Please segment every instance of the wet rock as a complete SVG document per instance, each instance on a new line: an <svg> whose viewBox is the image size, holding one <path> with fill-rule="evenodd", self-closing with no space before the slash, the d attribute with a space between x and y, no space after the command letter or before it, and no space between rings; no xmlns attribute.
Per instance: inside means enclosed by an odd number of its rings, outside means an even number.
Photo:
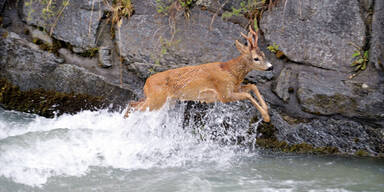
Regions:
<svg viewBox="0 0 384 192"><path fill-rule="evenodd" d="M289 90L291 87L290 83L291 83L293 74L292 69L288 68L284 68L281 72L279 76L276 81L276 85L274 86L273 90L279 98L286 102L289 100L290 95Z"/></svg>
<svg viewBox="0 0 384 192"><path fill-rule="evenodd" d="M379 128L375 128L371 126L354 121L345 119L328 118L323 120L319 119L316 119L305 122L299 122L294 124L290 124L281 117L275 110L271 110L272 115L272 123L274 126L273 135L268 137L276 137L278 141L283 141L290 145L309 144L315 148L326 149L326 147L333 147L337 148L339 152L353 154L360 150L367 151L369 154L374 156L384 152L384 135L381 133Z"/></svg>
<svg viewBox="0 0 384 192"><path fill-rule="evenodd" d="M378 69L384 70L384 32L383 34L384 28L384 2L382 1L375 1L373 17L372 24L372 35L370 51L370 60L376 67Z"/></svg>
<svg viewBox="0 0 384 192"><path fill-rule="evenodd" d="M260 25L266 39L270 42L276 43L289 59L293 61L307 64L321 68L330 69L338 71L350 71L351 56L356 49L349 43L352 42L360 48L364 46L365 40L365 25L360 15L360 9L357 1L342 0L338 1L327 0L323 1L316 1L304 0L299 3L292 1L281 2L273 9L264 13Z"/></svg>
<svg viewBox="0 0 384 192"><path fill-rule="evenodd" d="M31 49L25 41L19 37L17 38L11 38L14 36L9 36L1 41L0 42L0 49L2 50L0 53L0 77L8 80L14 85L20 87L20 91L36 90L41 88L48 91L54 91L66 93L84 94L92 96L101 97L108 103L112 103L118 106L125 106L128 100L133 99L135 96L131 90L127 88L120 88L120 86L109 82L103 77L91 72L84 68L70 64L61 64L57 63L58 57L53 54L39 50Z"/></svg>
<svg viewBox="0 0 384 192"><path fill-rule="evenodd" d="M63 93L41 89L24 91L20 91L18 87L13 85L6 80L0 78L0 103L1 107L11 110L14 110L31 113L38 114L45 117L52 117L66 113L73 114L79 112L83 110L95 110L105 108L107 103L102 97L91 96L83 94Z"/></svg>
<svg viewBox="0 0 384 192"><path fill-rule="evenodd" d="M167 17L159 17L151 15L133 15L128 21L124 20L120 30L121 36L118 41L119 53L125 59L125 63L130 70L136 72L140 77L145 78L155 72L163 71L171 68L221 61L226 61L240 55L234 45L235 39L241 39L240 35L240 31L245 31L240 26L230 23L226 23L219 18L215 20L212 31L209 31L212 15L198 9L192 9L191 18L187 20L182 16L176 18L174 26Z"/></svg>
<svg viewBox="0 0 384 192"><path fill-rule="evenodd" d="M67 42L74 46L87 49L96 46L97 30L101 19L106 9L102 0L88 1L89 0L71 1L62 0L54 1L49 7L46 1L43 1L32 0L34 1L25 1L24 4L22 14L23 19L28 23L26 24L42 27L53 35L57 39Z"/></svg>
<svg viewBox="0 0 384 192"><path fill-rule="evenodd" d="M184 107L184 113L183 126L188 129L192 129L195 133L200 135L202 139L208 139L216 140L226 145L231 144L247 145L250 146L254 144L255 138L249 134L254 132L257 127L256 123L259 112L256 109L250 102L243 101L230 103L213 103L209 104L189 101L191 102L179 102L175 107ZM249 122L254 117L255 121Z"/></svg>

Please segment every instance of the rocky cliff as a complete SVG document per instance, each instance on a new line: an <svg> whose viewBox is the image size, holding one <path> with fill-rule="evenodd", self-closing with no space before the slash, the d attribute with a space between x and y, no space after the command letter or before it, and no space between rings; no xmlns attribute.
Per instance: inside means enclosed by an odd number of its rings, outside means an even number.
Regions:
<svg viewBox="0 0 384 192"><path fill-rule="evenodd" d="M241 39L240 32L245 32L246 25L258 23L261 37L259 45L274 66L273 72L250 72L245 81L256 83L270 107L272 123L260 125L256 142L262 147L292 152L341 153L361 155L380 156L384 155L384 76L383 72L384 44L384 2L376 0L358 0L322 1L308 0L248 1L203 0L191 1L146 0L131 0L129 5L133 7L133 12L127 13L129 6L118 1L86 0L75 1L57 0L50 2L39 0L20 0L16 2L3 0L0 4L1 15L0 64L0 77L3 83L0 96L3 107L36 113L49 116L56 110L72 113L84 109L93 109L112 105L116 108L124 108L128 101L142 97L142 86L149 75L172 68L226 60L239 56L233 41ZM247 101L225 106L239 113L235 118L241 126L249 126L259 115ZM57 98L48 96L57 93L69 96L65 100L82 98L82 102L76 102L76 108L57 108L63 101L63 96ZM207 113L207 106L194 109L196 116L186 115L187 123L204 121L204 117L196 113ZM27 99L35 98L33 104L21 101L24 94ZM51 98L48 107L45 103L47 97ZM11 101L18 94L18 102ZM29 96L41 94L42 89L45 96Z"/></svg>

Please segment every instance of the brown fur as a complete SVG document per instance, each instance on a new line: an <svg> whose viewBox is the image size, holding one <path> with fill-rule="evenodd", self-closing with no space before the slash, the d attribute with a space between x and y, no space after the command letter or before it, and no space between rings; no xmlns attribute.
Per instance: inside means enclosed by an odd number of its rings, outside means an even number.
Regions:
<svg viewBox="0 0 384 192"><path fill-rule="evenodd" d="M169 70L152 75L146 81L144 88L145 99L138 102L131 102L130 107L136 110L143 111L147 109L152 110L156 110L162 107L167 100L197 101L209 103L219 101L224 103L229 102L248 99L260 111L265 122L269 122L270 118L268 114L268 108L256 86L252 84L242 85L245 76L252 70L265 70L272 67L265 60L265 55L257 48L257 33L251 30L246 37L248 41L248 48L236 41L236 45L242 55L229 61L225 62L218 62L210 63L194 66L190 66ZM258 101L249 94L250 90L254 92ZM124 117L128 117L130 110L128 109ZM260 60L254 61L255 58Z"/></svg>

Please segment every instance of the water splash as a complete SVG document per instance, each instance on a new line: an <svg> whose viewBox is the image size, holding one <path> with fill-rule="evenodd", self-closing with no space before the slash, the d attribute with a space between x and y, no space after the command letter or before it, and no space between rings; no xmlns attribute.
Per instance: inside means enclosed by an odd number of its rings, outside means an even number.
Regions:
<svg viewBox="0 0 384 192"><path fill-rule="evenodd" d="M193 167L203 162L224 168L230 166L236 156L242 152L246 153L247 149L234 144L246 145L255 141L255 132L249 129L249 123L240 116L249 115L252 111L241 104L230 108L226 105L220 104L208 107L203 111L185 104L179 104L174 108L170 109L168 105L156 112L135 112L127 119L123 119L121 113L112 113L105 110L95 112L85 111L75 115L65 115L52 119L12 112L13 120L0 124L0 175L19 183L34 186L43 186L51 176L81 176L86 174L91 167L109 167L126 170L172 167ZM1 118L9 114L2 113ZM192 119L199 114L199 119ZM236 114L240 111L246 111L241 114Z"/></svg>

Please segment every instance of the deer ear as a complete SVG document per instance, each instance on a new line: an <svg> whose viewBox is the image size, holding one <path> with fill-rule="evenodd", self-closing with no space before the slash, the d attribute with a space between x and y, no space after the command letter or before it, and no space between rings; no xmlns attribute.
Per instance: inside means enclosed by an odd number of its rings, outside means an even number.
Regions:
<svg viewBox="0 0 384 192"><path fill-rule="evenodd" d="M247 47L246 47L241 43L237 40L235 42L236 46L240 53L245 54L248 52L247 49L248 51Z"/></svg>

